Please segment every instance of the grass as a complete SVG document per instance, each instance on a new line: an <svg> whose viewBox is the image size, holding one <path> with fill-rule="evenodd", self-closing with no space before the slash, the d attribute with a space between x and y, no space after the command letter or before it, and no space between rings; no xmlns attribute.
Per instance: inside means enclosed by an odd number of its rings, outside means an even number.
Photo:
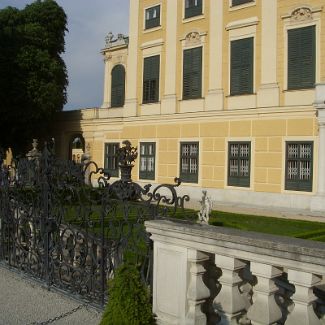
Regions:
<svg viewBox="0 0 325 325"><path fill-rule="evenodd" d="M240 230L251 231L311 240L325 242L325 222L319 222L299 220L260 216L226 212L214 210L211 214L209 223L212 225L240 229ZM139 214L139 207L141 210L141 204L132 204L127 216L128 223L123 221L125 214L122 206L118 204L115 210L108 213L104 218L105 232L105 237L112 238L116 236L115 231L124 233L133 232L132 219L136 225ZM93 206L88 212L88 218L93 221L92 229L88 229L95 234L100 234L100 207ZM84 226L79 222L83 219L76 218L83 210L76 206L74 207L67 207L65 221ZM177 211L175 217L181 219L188 217L196 218L196 211L187 209L184 211ZM145 219L150 219L149 210L144 209L142 217L146 215Z"/></svg>
<svg viewBox="0 0 325 325"><path fill-rule="evenodd" d="M209 222L212 225L234 228L242 230L279 235L312 240L325 242L325 223L301 220L297 220L262 216L250 215L233 213L218 211L212 211L212 213Z"/></svg>

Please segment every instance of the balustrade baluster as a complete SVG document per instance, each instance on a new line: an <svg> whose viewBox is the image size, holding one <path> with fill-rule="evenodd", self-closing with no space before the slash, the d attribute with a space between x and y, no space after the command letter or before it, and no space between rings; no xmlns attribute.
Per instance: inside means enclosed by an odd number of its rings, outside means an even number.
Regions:
<svg viewBox="0 0 325 325"><path fill-rule="evenodd" d="M203 280L203 276L206 271L203 265L209 259L209 255L205 253L191 249L188 252L188 261L190 264L190 279L188 289L187 291L188 309L186 316L185 325L206 325L207 321L207 317L202 310L202 306L210 296L210 292L206 285L204 284Z"/></svg>
<svg viewBox="0 0 325 325"><path fill-rule="evenodd" d="M321 322L315 313L313 306L314 303L317 298L313 293L313 287L321 281L320 277L314 274L288 269L288 278L289 282L295 286L295 292L292 298L294 303L294 307L293 311L289 314L285 325L295 325L299 324L310 325L321 325Z"/></svg>
<svg viewBox="0 0 325 325"><path fill-rule="evenodd" d="M275 300L275 293L279 290L274 281L274 278L279 276L282 274L282 270L274 266L260 263L252 262L251 265L251 271L257 278L257 284L253 287L254 293L254 300L253 304L249 309L247 315L254 325L268 325L275 324L282 318L282 314L281 309L277 304Z"/></svg>
<svg viewBox="0 0 325 325"><path fill-rule="evenodd" d="M238 274L246 265L244 261L231 257L224 256L215 254L215 262L217 267L221 268L222 272L222 275L219 280L222 286L220 291L214 300L214 305L218 312L221 317L220 325L238 324L238 319L243 315L246 305L245 300L242 294L239 289L239 287L243 281Z"/></svg>

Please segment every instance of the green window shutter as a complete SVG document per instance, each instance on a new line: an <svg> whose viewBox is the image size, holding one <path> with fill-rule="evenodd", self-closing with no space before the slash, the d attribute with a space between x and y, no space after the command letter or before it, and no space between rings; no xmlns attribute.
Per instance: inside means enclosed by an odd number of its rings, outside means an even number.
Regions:
<svg viewBox="0 0 325 325"><path fill-rule="evenodd" d="M235 6L251 2L253 2L253 0L232 0L232 6Z"/></svg>
<svg viewBox="0 0 325 325"><path fill-rule="evenodd" d="M180 146L180 177L182 181L182 182L197 183L198 183L198 179L199 157L199 143L197 142L182 142Z"/></svg>
<svg viewBox="0 0 325 325"><path fill-rule="evenodd" d="M185 0L185 18L188 18L200 15L202 14L202 0Z"/></svg>
<svg viewBox="0 0 325 325"><path fill-rule="evenodd" d="M230 95L253 94L253 65L254 55L253 50L254 38L246 38L231 42L231 70Z"/></svg>
<svg viewBox="0 0 325 325"><path fill-rule="evenodd" d="M111 107L122 107L124 106L125 96L125 71L124 66L120 65L116 65L112 70L111 77Z"/></svg>
<svg viewBox="0 0 325 325"><path fill-rule="evenodd" d="M311 26L307 27L288 30L288 90L309 88L314 87L315 81L316 57L316 51L315 26Z"/></svg>
<svg viewBox="0 0 325 325"><path fill-rule="evenodd" d="M160 61L160 57L161 56L158 55L150 57L144 59L143 78L143 103L149 103L158 102L159 98L159 77Z"/></svg>
<svg viewBox="0 0 325 325"><path fill-rule="evenodd" d="M228 186L246 187L250 187L250 164L251 150L251 146L250 142L229 142L228 153Z"/></svg>
<svg viewBox="0 0 325 325"><path fill-rule="evenodd" d="M148 29L160 26L160 5L154 7L146 9L145 16L145 29Z"/></svg>
<svg viewBox="0 0 325 325"><path fill-rule="evenodd" d="M155 146L156 148L155 143L140 143L140 159L139 174L139 178L142 179L147 179L154 180L155 178L155 150L156 152Z"/></svg>
<svg viewBox="0 0 325 325"><path fill-rule="evenodd" d="M202 95L202 47L184 50L183 63L183 99L191 99L200 98Z"/></svg>
<svg viewBox="0 0 325 325"><path fill-rule="evenodd" d="M286 155L285 188L287 190L312 192L313 166L313 142L305 142L286 142Z"/></svg>
<svg viewBox="0 0 325 325"><path fill-rule="evenodd" d="M119 143L106 143L105 146L105 152L104 169L109 172L110 176L114 177L118 177L119 175L119 170L117 153L119 148Z"/></svg>

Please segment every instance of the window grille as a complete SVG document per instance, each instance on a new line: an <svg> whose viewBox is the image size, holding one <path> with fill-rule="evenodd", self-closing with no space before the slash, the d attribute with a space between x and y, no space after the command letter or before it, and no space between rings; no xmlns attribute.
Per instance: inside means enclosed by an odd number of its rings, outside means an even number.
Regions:
<svg viewBox="0 0 325 325"><path fill-rule="evenodd" d="M305 191L312 191L312 179L313 171L312 167L313 163L313 142L286 142L286 177L285 188L286 190Z"/></svg>
<svg viewBox="0 0 325 325"><path fill-rule="evenodd" d="M183 182L188 182L197 183L198 181L198 174L199 152L199 143L197 142L182 142L181 145L180 177Z"/></svg>
<svg viewBox="0 0 325 325"><path fill-rule="evenodd" d="M156 151L155 147L155 143L140 143L140 168L139 175L140 179L150 179L154 180L155 178L155 151Z"/></svg>
<svg viewBox="0 0 325 325"><path fill-rule="evenodd" d="M230 142L229 145L228 168L228 186L250 187L250 166L251 146L250 142Z"/></svg>
<svg viewBox="0 0 325 325"><path fill-rule="evenodd" d="M118 150L120 146L119 143L106 143L105 146L105 155L104 166L105 170L107 170L112 177L118 177L119 175L118 157L117 156Z"/></svg>

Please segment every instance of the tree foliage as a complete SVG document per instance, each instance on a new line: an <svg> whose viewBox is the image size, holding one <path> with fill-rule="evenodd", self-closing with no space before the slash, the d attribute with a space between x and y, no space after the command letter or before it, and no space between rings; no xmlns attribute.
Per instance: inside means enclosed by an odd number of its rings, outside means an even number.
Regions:
<svg viewBox="0 0 325 325"><path fill-rule="evenodd" d="M68 83L66 67L61 55L64 51L65 45L64 37L67 30L67 18L63 9L53 0L38 0L21 10L11 7L0 10L0 112L0 147L6 148L11 147L15 149L16 153L20 150L25 150L25 145L30 142L33 137L41 138L45 136L56 112L61 111L66 101L66 88Z"/></svg>

